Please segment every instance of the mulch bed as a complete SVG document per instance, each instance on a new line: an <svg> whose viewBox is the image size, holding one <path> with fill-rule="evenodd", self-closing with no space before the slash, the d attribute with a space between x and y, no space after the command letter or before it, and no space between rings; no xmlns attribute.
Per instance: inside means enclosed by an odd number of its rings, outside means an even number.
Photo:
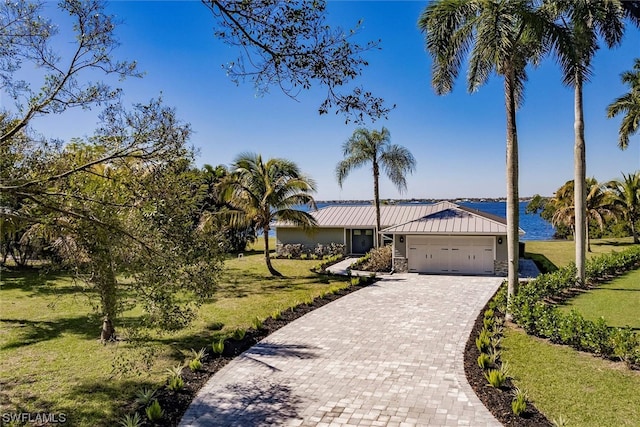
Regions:
<svg viewBox="0 0 640 427"><path fill-rule="evenodd" d="M483 309L476 320L473 328L465 347L464 362L465 373L468 381L478 397L494 416L505 426L532 427L551 427L554 425L534 406L528 401L526 410L521 416L517 416L513 413L511 405L513 398L513 391L515 388L510 379L506 382L505 386L499 389L490 386L482 370L477 363L477 359L480 353L475 344L475 340L478 336L483 327L484 311L488 308L488 304Z"/></svg>
<svg viewBox="0 0 640 427"><path fill-rule="evenodd" d="M183 369L184 388L176 392L163 388L157 391L156 396L164 412L163 418L154 424L144 421L143 426L177 426L188 407L199 391L210 378L214 374L236 357L272 333L296 319L345 295L363 288L369 284L361 284L350 286L333 294L327 295L323 298L318 298L309 304L305 304L283 311L280 319L267 318L260 330L249 329L242 340L226 339L223 355L213 355L210 348L202 361L204 365L200 371L194 372L187 368ZM515 416L511 409L513 384L509 380L504 388L498 389L489 386L481 368L477 364L478 351L475 345L475 339L483 326L483 309L476 321L465 348L464 365L466 376L473 389L483 403L499 421L506 426L541 427L554 426L551 422L531 404L527 402L527 409L522 417ZM146 420L144 409L140 409L141 419ZM132 405L129 412L137 409Z"/></svg>

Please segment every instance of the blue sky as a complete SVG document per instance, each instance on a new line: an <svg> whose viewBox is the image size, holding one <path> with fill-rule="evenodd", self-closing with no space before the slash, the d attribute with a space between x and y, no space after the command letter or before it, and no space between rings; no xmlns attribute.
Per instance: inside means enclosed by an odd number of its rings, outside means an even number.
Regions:
<svg viewBox="0 0 640 427"><path fill-rule="evenodd" d="M116 31L122 44L116 55L119 59L136 60L146 77L112 83L123 88L126 103L145 102L161 93L166 104L175 107L180 118L191 124L194 131L191 143L199 149L198 164L229 164L239 152L249 151L261 153L265 157L285 157L298 163L302 170L318 182L317 200L373 198L371 171L365 168L350 175L341 190L334 179L334 168L342 157L341 146L357 126L344 123L344 117L332 114L321 116L316 112L324 92L319 88L300 94L298 101L290 99L274 88L265 96L257 96L251 81L237 86L226 76L223 66L237 57L238 51L213 37L214 22L207 9L197 1L112 1L107 9L123 21ZM502 80L495 76L473 96L467 93L464 78L459 79L452 94L438 97L431 87L431 60L425 52L423 37L415 25L426 1L329 1L329 23L349 28L362 18L359 40L381 40L381 50L367 52L365 56L370 64L357 82L396 106L387 119L367 124L370 128L388 127L393 142L407 147L417 159L417 170L408 180L408 191L401 195L383 178L381 186L381 198L432 198L505 197L505 118ZM559 70L553 59L548 57L537 69L530 70L525 103L518 113L520 149L520 195L525 196L536 194L550 195L573 175L573 91L562 85ZM619 79L620 72L631 69L634 57L640 56L640 30L630 27L621 48L599 51L594 62L594 76L584 90L587 146L587 174L603 181L640 169L640 135L632 137L630 148L623 152L616 147L619 119L607 120L605 107L625 90ZM86 112L75 110L58 117L41 118L34 122L36 129L45 135L64 139L91 134L95 127L97 110ZM58 40L61 51L68 45L68 33L62 31ZM62 26L65 20L58 15L55 20Z"/></svg>

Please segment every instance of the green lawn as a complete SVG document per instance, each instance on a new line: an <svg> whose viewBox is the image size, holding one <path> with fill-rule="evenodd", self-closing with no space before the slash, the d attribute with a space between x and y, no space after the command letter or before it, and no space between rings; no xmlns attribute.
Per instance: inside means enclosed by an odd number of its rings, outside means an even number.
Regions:
<svg viewBox="0 0 640 427"><path fill-rule="evenodd" d="M278 309L283 309L314 297L329 289L347 287L346 281L336 278L327 278L313 274L309 269L319 261L273 260L274 266L284 274L285 278L270 278L261 253L247 251L242 258L233 257L227 261L219 292L202 306L198 319L188 328L175 334L151 334L150 347L155 349L156 362L150 372L143 370L145 348L132 348L126 343L102 345L99 340L100 321L93 315L91 294L86 292L66 275L40 275L36 272L3 272L0 288L0 361L0 412L65 412L72 425L89 426L112 426L121 414L121 407L130 401L136 390L144 385L160 386L165 380L164 368L183 360L189 349L208 345L214 338L240 327L248 328L255 316L265 318ZM134 321L138 312L125 313L126 320Z"/></svg>
<svg viewBox="0 0 640 427"><path fill-rule="evenodd" d="M560 307L563 310L577 309L586 319L595 320L603 316L608 326L623 327L628 326L640 331L640 270L636 270L626 275L613 280L570 300L566 306Z"/></svg>
<svg viewBox="0 0 640 427"><path fill-rule="evenodd" d="M504 349L503 357L508 363L510 372L516 384L527 391L534 404L551 420L563 417L567 422L566 426L594 427L613 426L640 426L640 372L627 369L623 364L610 362L585 353L578 352L569 347L552 345L545 341L531 337L519 330L507 329L506 335L503 341Z"/></svg>
<svg viewBox="0 0 640 427"><path fill-rule="evenodd" d="M516 385L528 391L536 406L550 419L564 418L569 426L599 427L604 426L640 426L640 372L628 370L623 363L609 362L589 354L576 351L566 346L553 345L547 341L528 336L519 329L508 328L504 341L503 359L507 362ZM562 309L576 308L586 317L594 320L603 315L610 325L640 327L640 270L636 270L588 292L569 302ZM574 260L574 242L556 241L526 242L526 250L550 261L559 268ZM632 244L630 239L605 239L592 242L592 252L589 256L621 249Z"/></svg>
<svg viewBox="0 0 640 427"><path fill-rule="evenodd" d="M557 267L565 266L575 260L575 246L573 241L561 240L552 240L550 241L529 241L525 242L525 252L527 253L545 257L553 264ZM619 251L632 244L632 238L608 238L606 239L595 239L591 241L591 246L592 252L587 253L587 258L603 253L607 253L613 251Z"/></svg>

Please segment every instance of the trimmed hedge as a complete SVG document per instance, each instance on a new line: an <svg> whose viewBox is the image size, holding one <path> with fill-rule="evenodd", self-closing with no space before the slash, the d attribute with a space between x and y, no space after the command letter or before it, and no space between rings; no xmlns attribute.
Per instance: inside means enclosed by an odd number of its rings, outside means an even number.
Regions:
<svg viewBox="0 0 640 427"><path fill-rule="evenodd" d="M572 346L578 350L590 352L609 359L625 361L630 368L640 368L640 335L629 328L615 328L607 326L603 318L593 321L584 319L580 313L574 310L567 314L563 313L554 305L571 297L570 290L579 287L584 288L586 285L581 285L575 281L576 270L575 265L571 264L554 272L542 275L526 284L521 285L518 295L513 298L509 307L515 323L521 326L528 334L549 339L553 342ZM586 268L586 284L593 285L622 274L630 270L640 267L640 247L635 246L620 252L605 254L587 261ZM506 303L506 292L502 291L497 296L499 302Z"/></svg>

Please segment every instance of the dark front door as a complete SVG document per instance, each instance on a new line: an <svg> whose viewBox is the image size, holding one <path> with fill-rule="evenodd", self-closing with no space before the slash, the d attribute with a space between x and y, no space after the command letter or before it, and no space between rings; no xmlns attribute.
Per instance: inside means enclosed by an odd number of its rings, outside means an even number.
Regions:
<svg viewBox="0 0 640 427"><path fill-rule="evenodd" d="M374 244L373 235L373 229L353 229L352 232L352 252L354 253L363 254L367 252L372 248Z"/></svg>

